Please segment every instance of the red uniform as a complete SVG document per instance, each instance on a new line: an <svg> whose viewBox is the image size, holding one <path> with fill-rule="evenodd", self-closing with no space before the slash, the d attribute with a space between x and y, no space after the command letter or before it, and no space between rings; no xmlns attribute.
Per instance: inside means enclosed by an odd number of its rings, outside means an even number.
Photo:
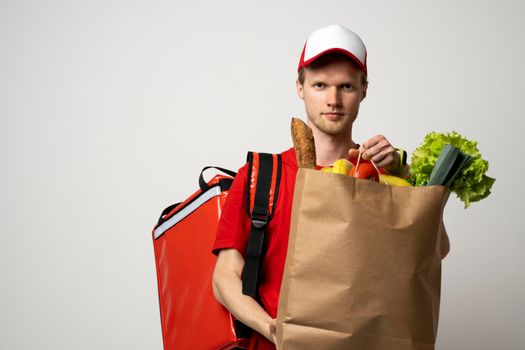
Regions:
<svg viewBox="0 0 525 350"><path fill-rule="evenodd" d="M295 181L298 168L294 149L291 148L282 153L282 170L277 203L274 209L274 215L268 226L266 236L267 249L261 263L261 270L258 291L263 307L272 318L276 318L279 295L283 274L289 235L291 214ZM245 258L245 252L251 226L246 207L247 201L247 176L248 168L247 164L240 168L231 186L225 203L223 207L218 227L216 241L212 251L217 255L220 249L233 248L239 251ZM253 332L250 343L249 349L266 350L275 350L274 344L257 332Z"/></svg>

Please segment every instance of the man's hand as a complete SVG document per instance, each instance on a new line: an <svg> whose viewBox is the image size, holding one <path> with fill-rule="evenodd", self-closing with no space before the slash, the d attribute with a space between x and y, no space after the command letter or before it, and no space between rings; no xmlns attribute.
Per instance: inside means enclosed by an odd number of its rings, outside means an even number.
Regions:
<svg viewBox="0 0 525 350"><path fill-rule="evenodd" d="M363 159L372 160L378 168L383 168L386 170L398 168L399 162L399 154L397 151L383 135L376 135L364 142L359 149L350 149L348 153L351 158L357 158L360 152Z"/></svg>
<svg viewBox="0 0 525 350"><path fill-rule="evenodd" d="M270 341L275 342L275 322L255 299L242 293L242 273L244 266L244 260L241 254L235 249L222 249L219 254L216 263L213 275L213 289L216 299L232 313L236 319L263 335Z"/></svg>
<svg viewBox="0 0 525 350"><path fill-rule="evenodd" d="M271 340L277 347L276 332L276 319L271 319L269 325L270 334L271 338Z"/></svg>

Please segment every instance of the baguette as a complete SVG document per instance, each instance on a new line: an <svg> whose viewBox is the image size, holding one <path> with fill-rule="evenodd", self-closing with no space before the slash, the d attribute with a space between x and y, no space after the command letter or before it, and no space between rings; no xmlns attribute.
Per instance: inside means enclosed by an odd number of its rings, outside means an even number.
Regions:
<svg viewBox="0 0 525 350"><path fill-rule="evenodd" d="M291 130L292 138L295 150L298 167L305 168L316 169L316 159L315 144L312 131L310 127L304 123L301 119L296 118L292 118L291 125Z"/></svg>

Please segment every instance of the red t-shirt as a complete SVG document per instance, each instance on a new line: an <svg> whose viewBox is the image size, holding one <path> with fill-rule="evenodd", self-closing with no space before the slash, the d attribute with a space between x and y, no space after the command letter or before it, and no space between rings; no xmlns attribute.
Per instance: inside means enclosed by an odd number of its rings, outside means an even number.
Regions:
<svg viewBox="0 0 525 350"><path fill-rule="evenodd" d="M267 244L267 249L262 260L258 291L263 307L272 318L276 318L280 290L283 274L288 243L293 196L295 181L298 168L294 149L293 147L282 153L282 169L277 202L272 219L268 225L265 239ZM231 186L222 210L217 232L216 241L213 248L213 253L218 254L219 250L229 248L237 249L244 258L251 225L246 209L247 199L247 179L248 167L246 163L238 172ZM253 332L250 342L249 350L275 350L274 344L257 332Z"/></svg>

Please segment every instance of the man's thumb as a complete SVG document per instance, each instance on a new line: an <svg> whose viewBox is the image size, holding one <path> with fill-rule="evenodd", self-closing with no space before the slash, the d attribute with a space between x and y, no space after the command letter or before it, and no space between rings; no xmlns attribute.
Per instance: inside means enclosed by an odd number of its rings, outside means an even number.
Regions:
<svg viewBox="0 0 525 350"><path fill-rule="evenodd" d="M358 158L359 154L359 150L357 149L349 149L348 154L350 159L351 158Z"/></svg>

